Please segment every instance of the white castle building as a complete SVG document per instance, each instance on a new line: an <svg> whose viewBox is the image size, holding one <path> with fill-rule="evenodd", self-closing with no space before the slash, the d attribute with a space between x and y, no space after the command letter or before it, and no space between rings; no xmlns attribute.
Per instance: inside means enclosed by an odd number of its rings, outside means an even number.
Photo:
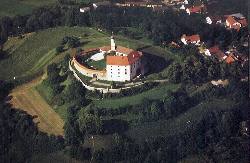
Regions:
<svg viewBox="0 0 250 163"><path fill-rule="evenodd" d="M106 63L107 80L112 81L129 81L131 80L138 75L143 74L144 74L144 69L142 65L142 61L141 59L143 54L141 52L137 51L124 47L120 46L116 46L115 41L113 35L111 38L111 46L109 47L103 47L99 49L106 54L107 52ZM114 53L114 55L111 54Z"/></svg>
<svg viewBox="0 0 250 163"><path fill-rule="evenodd" d="M121 82L130 81L134 78L139 75L144 75L145 71L144 70L144 66L142 62L142 56L143 56L142 52L120 46L116 46L116 44L113 36L111 36L111 42L110 46L106 46L95 49L98 53L97 52L98 56L101 52L105 57L106 55L106 69L101 71L90 69L88 69L82 65L77 61L76 57L74 57L73 62L76 69L81 73L85 75L90 77L94 77L98 79L112 81L119 81Z"/></svg>

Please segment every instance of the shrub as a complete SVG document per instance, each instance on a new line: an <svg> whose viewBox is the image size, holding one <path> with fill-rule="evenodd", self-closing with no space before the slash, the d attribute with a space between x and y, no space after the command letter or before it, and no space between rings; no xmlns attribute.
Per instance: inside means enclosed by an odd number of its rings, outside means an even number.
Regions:
<svg viewBox="0 0 250 163"><path fill-rule="evenodd" d="M56 50L56 54L58 54L64 51L64 46L61 45L57 47Z"/></svg>

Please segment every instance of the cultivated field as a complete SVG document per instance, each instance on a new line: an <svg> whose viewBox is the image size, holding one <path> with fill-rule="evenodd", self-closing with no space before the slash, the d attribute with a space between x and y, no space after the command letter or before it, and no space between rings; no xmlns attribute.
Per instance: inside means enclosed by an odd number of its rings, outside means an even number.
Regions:
<svg viewBox="0 0 250 163"><path fill-rule="evenodd" d="M40 130L50 134L61 135L65 134L64 133L63 127L64 123L62 119L60 117L46 102L34 88L34 86L38 84L40 80L40 78L38 78L27 84L25 84L14 89L11 94L12 98L11 102L15 108L21 109L25 111L29 114L36 117L33 121L38 124L38 127Z"/></svg>
<svg viewBox="0 0 250 163"><path fill-rule="evenodd" d="M0 17L3 16L8 16L23 15L31 13L34 8L42 6L51 4L57 2L57 0L0 0Z"/></svg>

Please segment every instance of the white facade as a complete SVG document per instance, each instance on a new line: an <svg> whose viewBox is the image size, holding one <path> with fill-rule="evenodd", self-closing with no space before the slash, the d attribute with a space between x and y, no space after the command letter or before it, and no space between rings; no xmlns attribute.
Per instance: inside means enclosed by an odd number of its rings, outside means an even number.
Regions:
<svg viewBox="0 0 250 163"><path fill-rule="evenodd" d="M206 17L206 23L208 24L212 24L212 21L210 17Z"/></svg>
<svg viewBox="0 0 250 163"><path fill-rule="evenodd" d="M180 8L180 9L185 10L186 9L184 5L183 4Z"/></svg>
<svg viewBox="0 0 250 163"><path fill-rule="evenodd" d="M182 43L186 45L187 45L187 42L185 38L183 37L182 36L181 41Z"/></svg>
<svg viewBox="0 0 250 163"><path fill-rule="evenodd" d="M83 13L90 11L90 7L83 7L85 8L80 8L80 12Z"/></svg>
<svg viewBox="0 0 250 163"><path fill-rule="evenodd" d="M106 66L107 74L107 80L112 81L120 81L124 82L125 81L129 81L136 77L138 71L140 71L139 73L141 72L140 67L141 69L141 63L140 59L133 63L134 64L124 66L116 65L108 65Z"/></svg>
<svg viewBox="0 0 250 163"><path fill-rule="evenodd" d="M112 81L130 81L131 79L131 67L130 65L126 66L112 65L108 65L106 66L107 74L107 80Z"/></svg>
<svg viewBox="0 0 250 163"><path fill-rule="evenodd" d="M115 51L116 50L116 46L113 36L111 38L111 51Z"/></svg>

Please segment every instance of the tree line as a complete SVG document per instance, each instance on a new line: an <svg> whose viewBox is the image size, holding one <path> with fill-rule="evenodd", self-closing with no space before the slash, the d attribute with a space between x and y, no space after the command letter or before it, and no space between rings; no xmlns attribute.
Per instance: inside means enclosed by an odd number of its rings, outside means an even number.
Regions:
<svg viewBox="0 0 250 163"><path fill-rule="evenodd" d="M225 48L233 42L237 44L237 41L240 41L242 37L247 35L246 29L242 29L241 32L231 32L220 26L214 25L207 25L205 22L205 15L195 14L190 16L181 11L177 12L171 9L159 12L155 12L148 8L136 7L131 8L110 6L99 6L96 10L92 9L90 12L84 13L79 12L79 5L65 5L61 3L50 6L37 8L29 15L9 17L2 17L0 20L0 45L2 46L8 36L19 35L26 33L59 26L91 26L96 28L100 28L117 33L124 30L124 27L126 32L126 27L132 27L141 33L146 37L152 40L157 45L162 45L162 43L169 43L172 41L179 41L182 34L200 34L203 41L204 40L209 44L218 44ZM125 35L129 36L128 31ZM133 33L130 37L134 37Z"/></svg>

